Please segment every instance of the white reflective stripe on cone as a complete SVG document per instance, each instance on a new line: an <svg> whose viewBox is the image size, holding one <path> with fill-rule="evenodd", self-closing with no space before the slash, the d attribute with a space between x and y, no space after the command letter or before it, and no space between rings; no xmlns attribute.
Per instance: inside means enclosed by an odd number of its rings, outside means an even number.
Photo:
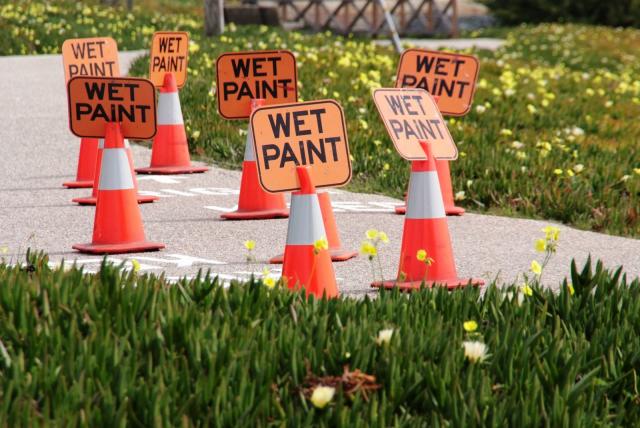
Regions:
<svg viewBox="0 0 640 428"><path fill-rule="evenodd" d="M253 138L251 126L249 126L246 140L244 157L244 161L255 161L256 159L253 143Z"/></svg>
<svg viewBox="0 0 640 428"><path fill-rule="evenodd" d="M439 218L445 218L445 213L444 206L439 183L438 176L436 171L425 171L421 172L411 172L407 203L406 218L416 219Z"/></svg>
<svg viewBox="0 0 640 428"><path fill-rule="evenodd" d="M298 195L293 194L291 198L290 215L288 224L287 241L287 245L312 245L318 240L326 237L319 202L316 194Z"/></svg>
<svg viewBox="0 0 640 428"><path fill-rule="evenodd" d="M100 149L104 149L105 145L105 141L104 138L100 138L99 140L98 147Z"/></svg>
<svg viewBox="0 0 640 428"><path fill-rule="evenodd" d="M120 190L133 189L134 186L129 161L126 150L119 148L113 149L104 149L103 151L99 186L99 190Z"/></svg>
<svg viewBox="0 0 640 428"><path fill-rule="evenodd" d="M124 148L126 149L130 148L130 144L128 139L124 139Z"/></svg>
<svg viewBox="0 0 640 428"><path fill-rule="evenodd" d="M157 125L183 125L183 118L180 105L179 95L177 91L172 93L160 93L157 112Z"/></svg>

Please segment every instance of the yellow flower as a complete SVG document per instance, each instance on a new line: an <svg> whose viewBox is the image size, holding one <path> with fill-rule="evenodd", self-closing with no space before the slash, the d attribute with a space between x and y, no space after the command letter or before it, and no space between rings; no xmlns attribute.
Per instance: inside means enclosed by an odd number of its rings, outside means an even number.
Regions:
<svg viewBox="0 0 640 428"><path fill-rule="evenodd" d="M573 296L575 294L575 290L572 284L568 282L567 287L570 295Z"/></svg>
<svg viewBox="0 0 640 428"><path fill-rule="evenodd" d="M316 408L323 409L330 402L331 402L335 394L335 387L325 386L319 385L314 388L311 398L311 401Z"/></svg>
<svg viewBox="0 0 640 428"><path fill-rule="evenodd" d="M389 343L391 339L394 332L394 329L384 329L380 331L379 330L378 336L376 339L376 344L381 345Z"/></svg>
<svg viewBox="0 0 640 428"><path fill-rule="evenodd" d="M469 320L464 322L463 325L464 330L468 332L472 332L476 331L478 326L477 322L473 320Z"/></svg>
<svg viewBox="0 0 640 428"><path fill-rule="evenodd" d="M553 170L555 171L553 171L555 175L560 175L564 172L562 171L564 170L557 168L555 169Z"/></svg>
<svg viewBox="0 0 640 428"><path fill-rule="evenodd" d="M366 231L366 235L367 239L373 240L377 238L379 235L379 234L378 230L374 229L370 229Z"/></svg>
<svg viewBox="0 0 640 428"><path fill-rule="evenodd" d="M501 129L499 133L503 136L509 136L513 135L512 131L509 129Z"/></svg>
<svg viewBox="0 0 640 428"><path fill-rule="evenodd" d="M635 174L640 175L640 168L634 168L633 170Z"/></svg>
<svg viewBox="0 0 640 428"><path fill-rule="evenodd" d="M139 262L135 259L131 259L131 263L133 268L133 272L136 273L140 270L141 267Z"/></svg>
<svg viewBox="0 0 640 428"><path fill-rule="evenodd" d="M425 261L427 257L427 252L423 249L419 249L416 255L416 258L420 261Z"/></svg>
<svg viewBox="0 0 640 428"><path fill-rule="evenodd" d="M542 229L542 230L545 234L545 239L550 240L557 241L559 238L560 229L554 226L547 226Z"/></svg>
<svg viewBox="0 0 640 428"><path fill-rule="evenodd" d="M531 262L530 270L535 274L537 275L541 275L542 271L542 268L540 264L535 260Z"/></svg>
<svg viewBox="0 0 640 428"><path fill-rule="evenodd" d="M326 238L324 237L321 238L314 242L314 248L316 251L327 250L328 248L328 243Z"/></svg>
<svg viewBox="0 0 640 428"><path fill-rule="evenodd" d="M389 239L386 233L382 231L379 232L379 237L380 241L386 244L387 243L389 243Z"/></svg>
<svg viewBox="0 0 640 428"><path fill-rule="evenodd" d="M521 290L524 295L528 296L532 296L533 294L533 290L529 285L525 284L521 286Z"/></svg>
<svg viewBox="0 0 640 428"><path fill-rule="evenodd" d="M545 251L547 247L545 239L537 239L535 242L535 249L536 251L541 253Z"/></svg>
<svg viewBox="0 0 640 428"><path fill-rule="evenodd" d="M375 246L368 241L363 241L360 250L361 254L366 255L373 257L377 255L377 250Z"/></svg>
<svg viewBox="0 0 640 428"><path fill-rule="evenodd" d="M273 289L275 286L276 282L274 278L270 277L266 277L262 279L264 285L270 289Z"/></svg>
<svg viewBox="0 0 640 428"><path fill-rule="evenodd" d="M244 245L247 250L251 251L255 248L256 244L257 243L253 240L248 240L244 242Z"/></svg>

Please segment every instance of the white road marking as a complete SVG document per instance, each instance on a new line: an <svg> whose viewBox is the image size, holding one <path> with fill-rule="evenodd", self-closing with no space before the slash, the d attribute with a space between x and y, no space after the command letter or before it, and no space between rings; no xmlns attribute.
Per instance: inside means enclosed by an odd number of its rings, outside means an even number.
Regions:
<svg viewBox="0 0 640 428"><path fill-rule="evenodd" d="M176 175L172 176L156 175L137 175L137 181L153 181L162 184L181 184L180 180L184 180L188 178L188 175Z"/></svg>

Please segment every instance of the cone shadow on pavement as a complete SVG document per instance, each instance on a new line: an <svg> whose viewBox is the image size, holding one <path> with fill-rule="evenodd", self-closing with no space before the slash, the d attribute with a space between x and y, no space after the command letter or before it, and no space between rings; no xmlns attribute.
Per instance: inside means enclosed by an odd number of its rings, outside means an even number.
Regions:
<svg viewBox="0 0 640 428"><path fill-rule="evenodd" d="M480 286L485 282L479 279L458 277L449 232L435 161L429 143L422 141L420 143L427 156L426 161L413 161L407 200L407 212L405 217L398 274L396 280L376 282L371 285L375 288L398 288L406 291L415 290L424 287L442 286L452 289L469 285ZM433 258L433 263L429 266L417 257L420 250L426 251L426 257Z"/></svg>

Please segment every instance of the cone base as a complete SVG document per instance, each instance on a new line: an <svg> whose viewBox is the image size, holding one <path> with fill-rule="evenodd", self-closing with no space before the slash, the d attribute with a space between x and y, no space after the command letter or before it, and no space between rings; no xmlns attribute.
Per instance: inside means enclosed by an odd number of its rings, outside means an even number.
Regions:
<svg viewBox="0 0 640 428"><path fill-rule="evenodd" d="M69 189L82 188L92 188L94 183L93 180L87 180L79 181L81 180L77 181L69 182L62 183L64 187Z"/></svg>
<svg viewBox="0 0 640 428"><path fill-rule="evenodd" d="M143 242L139 242L116 244L94 244L90 243L84 244L76 244L72 246L72 248L82 253L95 254L117 254L138 252L157 251L166 247L161 243L148 242L144 241Z"/></svg>
<svg viewBox="0 0 640 428"><path fill-rule="evenodd" d="M232 220L253 220L266 219L285 218L289 217L289 209L276 209L274 210L252 211L236 211L222 214L219 216L223 219Z"/></svg>
<svg viewBox="0 0 640 428"><path fill-rule="evenodd" d="M446 215L451 216L460 216L464 214L465 213L465 209L454 205L448 205L450 206L445 206L445 209Z"/></svg>
<svg viewBox="0 0 640 428"><path fill-rule="evenodd" d="M466 211L465 209L454 205L450 205L452 206L445 206L445 211L446 215L451 216L459 216L463 215ZM401 205L403 206L398 206L394 208L395 213L401 215L405 215L406 213L406 205Z"/></svg>
<svg viewBox="0 0 640 428"><path fill-rule="evenodd" d="M150 167L152 166L145 168L139 168L135 169L136 172L142 174L154 174L163 175L184 174L199 173L203 173L209 170L209 167L186 166L164 166Z"/></svg>
<svg viewBox="0 0 640 428"><path fill-rule="evenodd" d="M330 249L331 260L335 262L346 261L357 256L358 252L341 249ZM284 259L284 253L279 255L271 258L269 261L270 264L282 264Z"/></svg>
<svg viewBox="0 0 640 428"><path fill-rule="evenodd" d="M92 196L91 197L75 198L71 201L77 203L80 205L96 205L97 198ZM138 203L151 203L160 199L156 196L148 196L138 195L137 198Z"/></svg>
<svg viewBox="0 0 640 428"><path fill-rule="evenodd" d="M416 291L422 288L444 287L450 290L467 287L468 286L479 287L484 285L484 280L473 278L468 278L462 279L456 278L454 279L427 281L412 281L402 282L394 280L382 281L375 282L371 284L371 288L379 288L390 289L397 288L401 291L411 292L412 291Z"/></svg>

